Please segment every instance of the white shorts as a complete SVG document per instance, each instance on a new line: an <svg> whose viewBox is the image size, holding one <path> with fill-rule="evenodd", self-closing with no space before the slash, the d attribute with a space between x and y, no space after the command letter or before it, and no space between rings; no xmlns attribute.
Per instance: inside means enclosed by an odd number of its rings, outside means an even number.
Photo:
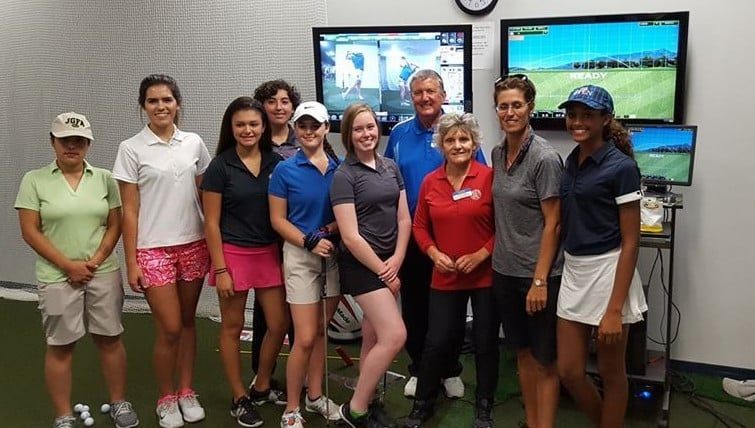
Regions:
<svg viewBox="0 0 755 428"><path fill-rule="evenodd" d="M598 326L607 309L611 294L613 290L616 268L620 252L618 248L599 255L577 256L564 252L564 265L557 306L557 316L564 319L594 326ZM635 270L622 311L622 323L630 324L643 320L642 313L648 310L638 271Z"/></svg>
<svg viewBox="0 0 755 428"><path fill-rule="evenodd" d="M94 334L105 336L119 336L124 330L121 321L122 310L124 301L124 294L120 269L116 271L96 274L86 285L79 287L74 287L66 282L39 284L39 307L42 317L42 322L47 344L55 346L67 345L77 341L88 332Z"/></svg>
<svg viewBox="0 0 755 428"><path fill-rule="evenodd" d="M308 304L320 302L322 293L322 286L320 282L321 266L321 257L316 255L301 247L285 242L283 246L283 269L286 294L286 301L290 304ZM326 297L336 297L340 295L340 287L338 267L336 257L326 258Z"/></svg>

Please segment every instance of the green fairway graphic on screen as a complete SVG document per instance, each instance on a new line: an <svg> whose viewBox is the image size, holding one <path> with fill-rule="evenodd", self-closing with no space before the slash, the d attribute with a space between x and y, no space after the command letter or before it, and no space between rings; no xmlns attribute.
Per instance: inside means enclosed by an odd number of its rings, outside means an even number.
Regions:
<svg viewBox="0 0 755 428"><path fill-rule="evenodd" d="M675 123L680 121L681 96L679 92L683 81L684 51L686 47L686 12L654 15L620 15L589 17L502 20L503 68L507 74L525 73L536 85L537 95L533 118L563 118L563 112L556 107L567 98L572 89L589 84L605 87L613 96L616 118L639 122L645 120L658 123Z"/></svg>

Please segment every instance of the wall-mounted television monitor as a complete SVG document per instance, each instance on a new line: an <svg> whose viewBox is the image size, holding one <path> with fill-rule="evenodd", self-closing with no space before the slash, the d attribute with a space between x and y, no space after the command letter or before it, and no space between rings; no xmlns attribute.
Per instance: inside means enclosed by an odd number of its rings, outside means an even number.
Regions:
<svg viewBox="0 0 755 428"><path fill-rule="evenodd" d="M382 135L387 135L394 125L413 116L414 112L410 90L408 84L412 76L417 70L427 68L436 70L443 78L446 95L443 111L472 111L472 25L426 25L422 26L343 27L313 27L313 34L317 100L326 106L331 118L331 132L339 132L343 112L349 104L359 101L366 102L374 109L380 119Z"/></svg>
<svg viewBox="0 0 755 428"><path fill-rule="evenodd" d="M665 193L667 186L691 186L692 180L697 130L697 126L671 125L626 125L631 138L635 156L641 175L643 184L647 185L650 192L657 193Z"/></svg>
<svg viewBox="0 0 755 428"><path fill-rule="evenodd" d="M687 36L689 12L516 19L501 21L501 75L521 73L527 75L536 86L537 94L532 124L538 129L564 129L564 112L557 107L574 88L588 84L602 86L610 92L614 100L616 118L626 123L669 123L678 124L683 122Z"/></svg>

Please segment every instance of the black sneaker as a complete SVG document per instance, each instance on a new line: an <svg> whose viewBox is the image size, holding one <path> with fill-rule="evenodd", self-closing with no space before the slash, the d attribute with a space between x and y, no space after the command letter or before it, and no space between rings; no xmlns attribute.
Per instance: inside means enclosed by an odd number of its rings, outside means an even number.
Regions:
<svg viewBox="0 0 755 428"><path fill-rule="evenodd" d="M382 428L397 428L397 425L394 419L388 415L383 404L377 401L373 401L369 408L370 418L378 425Z"/></svg>
<svg viewBox="0 0 755 428"><path fill-rule="evenodd" d="M271 387L263 391L259 391L255 389L254 384L249 387L248 396L254 405L260 406L266 403L272 403L278 405L287 405L287 396L283 391L275 389Z"/></svg>
<svg viewBox="0 0 755 428"><path fill-rule="evenodd" d="M339 406L339 413L342 419L349 427L354 428L378 428L373 424L372 424L368 413L364 414L358 418L351 417L350 404L351 403L347 402Z"/></svg>
<svg viewBox="0 0 755 428"><path fill-rule="evenodd" d="M249 397L243 396L236 401L232 401L230 412L231 416L235 418L240 426L252 428L261 426L264 421L254 407Z"/></svg>
<svg viewBox="0 0 755 428"><path fill-rule="evenodd" d="M420 428L424 422L430 419L433 413L433 402L428 400L415 400L411 411L405 421L405 428Z"/></svg>
<svg viewBox="0 0 755 428"><path fill-rule="evenodd" d="M487 399L478 399L476 406L476 417L473 424L473 428L494 428L493 420L491 416L493 406L491 401Z"/></svg>

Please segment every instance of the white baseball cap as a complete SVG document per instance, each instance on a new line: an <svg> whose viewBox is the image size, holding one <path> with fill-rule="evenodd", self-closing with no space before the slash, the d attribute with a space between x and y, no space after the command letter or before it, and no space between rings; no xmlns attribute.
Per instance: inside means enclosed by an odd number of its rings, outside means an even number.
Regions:
<svg viewBox="0 0 755 428"><path fill-rule="evenodd" d="M93 136L90 123L85 116L74 112L67 112L57 116L52 123L50 131L54 137L63 138L73 136L80 136L88 139L92 142Z"/></svg>
<svg viewBox="0 0 755 428"><path fill-rule="evenodd" d="M304 116L309 116L316 120L317 122L322 123L327 122L329 117L328 112L325 106L319 102L313 101L308 101L300 104L295 111L291 119L295 122Z"/></svg>

